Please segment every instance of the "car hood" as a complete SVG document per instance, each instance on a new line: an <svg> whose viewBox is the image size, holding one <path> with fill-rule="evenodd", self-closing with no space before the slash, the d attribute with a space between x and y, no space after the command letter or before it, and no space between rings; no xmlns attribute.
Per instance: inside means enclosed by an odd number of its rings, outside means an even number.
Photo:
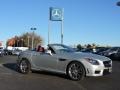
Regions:
<svg viewBox="0 0 120 90"><path fill-rule="evenodd" d="M70 53L64 54L65 57L69 59L78 60L86 58L90 58L102 61L110 60L110 59L104 56L99 55L90 53L76 52L72 53Z"/></svg>

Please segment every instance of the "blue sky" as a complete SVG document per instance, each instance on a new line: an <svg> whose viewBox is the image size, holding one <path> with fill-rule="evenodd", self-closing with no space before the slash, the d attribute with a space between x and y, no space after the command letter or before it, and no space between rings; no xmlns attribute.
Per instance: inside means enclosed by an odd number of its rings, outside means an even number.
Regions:
<svg viewBox="0 0 120 90"><path fill-rule="evenodd" d="M120 0L0 0L0 41L2 41L5 43L6 40L16 35L20 35L23 33L27 32L31 32L30 28L32 27L36 27L37 29L35 32L39 35L43 37L44 41L45 41L44 44L47 44L48 39L47 35L48 29L48 25L49 7L57 7L64 8L64 44L71 45L78 44L82 44L82 45L90 43L90 44L94 43L96 44L103 45L120 46L120 7L116 6L116 2ZM50 42L53 43L59 43L61 42L60 33L60 22L51 22Z"/></svg>

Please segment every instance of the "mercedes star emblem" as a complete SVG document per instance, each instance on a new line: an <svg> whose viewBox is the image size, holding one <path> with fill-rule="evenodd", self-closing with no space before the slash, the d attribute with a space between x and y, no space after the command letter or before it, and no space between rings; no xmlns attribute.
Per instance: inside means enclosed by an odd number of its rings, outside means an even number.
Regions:
<svg viewBox="0 0 120 90"><path fill-rule="evenodd" d="M57 17L61 17L61 11L58 9L54 9L52 12L52 16Z"/></svg>

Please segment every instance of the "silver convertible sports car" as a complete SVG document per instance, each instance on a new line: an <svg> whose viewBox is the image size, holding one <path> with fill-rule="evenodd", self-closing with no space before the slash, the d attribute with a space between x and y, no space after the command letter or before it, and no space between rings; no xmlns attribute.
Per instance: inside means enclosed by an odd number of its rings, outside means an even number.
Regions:
<svg viewBox="0 0 120 90"><path fill-rule="evenodd" d="M111 59L110 59L106 57L94 54L89 53L77 52L76 52L71 48L65 45L59 44L49 44L47 49L46 52L29 51L25 51L19 54L17 62L19 68L18 68L21 73L26 74L33 70L48 71L52 72L59 73L67 75L70 79L74 80L78 80L82 79L86 76L103 76L104 74L108 74L112 72L112 63Z"/></svg>

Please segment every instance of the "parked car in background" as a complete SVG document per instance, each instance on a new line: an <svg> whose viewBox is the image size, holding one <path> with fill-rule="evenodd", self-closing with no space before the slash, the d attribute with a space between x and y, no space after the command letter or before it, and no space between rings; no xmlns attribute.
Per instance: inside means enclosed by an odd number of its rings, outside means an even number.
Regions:
<svg viewBox="0 0 120 90"><path fill-rule="evenodd" d="M12 55L12 50L8 50L6 47L4 50L4 55Z"/></svg>
<svg viewBox="0 0 120 90"><path fill-rule="evenodd" d="M8 50L8 55L12 55L12 50Z"/></svg>
<svg viewBox="0 0 120 90"><path fill-rule="evenodd" d="M28 50L28 47L16 47L8 46L6 49L8 50L8 54L11 55L18 55L21 51L25 51Z"/></svg>
<svg viewBox="0 0 120 90"><path fill-rule="evenodd" d="M70 79L74 80L78 80L82 79L86 76L102 76L106 74L108 74L112 72L112 60L106 57L90 53L77 52L72 49L72 48L65 45L59 44L49 44L47 49L46 52L29 51L25 51L19 54L21 55L18 56L17 65L18 63L18 68L21 73L26 74L28 73L32 70L41 70L53 72L60 73L67 75Z"/></svg>
<svg viewBox="0 0 120 90"><path fill-rule="evenodd" d="M4 50L2 49L0 49L0 56L4 56Z"/></svg>
<svg viewBox="0 0 120 90"><path fill-rule="evenodd" d="M109 56L112 60L116 60L120 61L120 49L115 53L114 53Z"/></svg>
<svg viewBox="0 0 120 90"><path fill-rule="evenodd" d="M114 54L118 53L118 52L120 49L120 47L113 47L101 53L101 55L103 55L111 58L111 56L112 58Z"/></svg>
<svg viewBox="0 0 120 90"><path fill-rule="evenodd" d="M100 54L108 50L109 49L111 48L109 47L97 47L96 49L96 53L94 54L97 54L102 55Z"/></svg>
<svg viewBox="0 0 120 90"><path fill-rule="evenodd" d="M19 55L22 51L23 50L16 49L12 51L12 55Z"/></svg>
<svg viewBox="0 0 120 90"><path fill-rule="evenodd" d="M81 52L90 53L96 53L96 49L90 48L85 48L81 50Z"/></svg>
<svg viewBox="0 0 120 90"><path fill-rule="evenodd" d="M4 49L4 55L8 55L8 53L9 53L7 49Z"/></svg>

